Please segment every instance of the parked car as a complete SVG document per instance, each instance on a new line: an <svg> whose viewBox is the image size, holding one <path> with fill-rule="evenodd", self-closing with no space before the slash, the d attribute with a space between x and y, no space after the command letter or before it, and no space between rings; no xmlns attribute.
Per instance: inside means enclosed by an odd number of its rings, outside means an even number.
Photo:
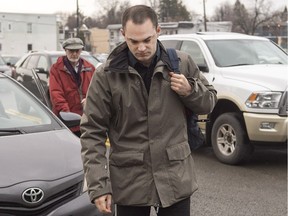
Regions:
<svg viewBox="0 0 288 216"><path fill-rule="evenodd" d="M11 70L11 77L16 78L16 74L15 65L20 58L19 56L15 55L2 54L2 57L4 61L5 61L8 66L10 66Z"/></svg>
<svg viewBox="0 0 288 216"><path fill-rule="evenodd" d="M106 61L109 55L108 53L96 53L98 54L93 55L97 58L103 63Z"/></svg>
<svg viewBox="0 0 288 216"><path fill-rule="evenodd" d="M102 215L89 200L84 179L83 167L81 159L81 147L79 138L72 133L63 122L70 126L74 125L78 125L81 117L74 113L61 113L63 119L59 119L30 92L12 78L4 74L0 74L0 160L1 164L0 169L0 215L19 215L40 216L45 215L54 216L73 215L98 216Z"/></svg>
<svg viewBox="0 0 288 216"><path fill-rule="evenodd" d="M10 76L12 76L12 70L10 66L8 65L7 64L4 60L0 54L0 73L4 73Z"/></svg>
<svg viewBox="0 0 288 216"><path fill-rule="evenodd" d="M2 57L6 63L7 64L13 66L16 64L16 63L20 58L21 57L16 55L2 54Z"/></svg>
<svg viewBox="0 0 288 216"><path fill-rule="evenodd" d="M43 102L44 102L42 95L39 91L39 87L35 81L35 79L40 79L49 100L49 87L48 83L49 73L51 66L57 61L58 57L65 55L65 51L33 51L25 55L17 62L15 66L16 74L16 80L21 83L29 90L38 98ZM91 63L97 68L102 63L95 57L91 55L85 51L81 51L81 57L85 59ZM33 76L32 70L33 68L37 72L36 76Z"/></svg>
<svg viewBox="0 0 288 216"><path fill-rule="evenodd" d="M222 162L229 164L238 164L250 158L254 148L254 144L282 144L287 146L287 127L288 123L287 112L287 94L288 86L287 53L271 41L265 38L234 33L208 32L200 32L202 33L179 35L163 35L158 38L167 48L174 48L185 52L190 55L209 82L214 86L218 93L218 101L212 113L208 116L209 122L199 123L206 134L206 143L212 146L216 157Z"/></svg>

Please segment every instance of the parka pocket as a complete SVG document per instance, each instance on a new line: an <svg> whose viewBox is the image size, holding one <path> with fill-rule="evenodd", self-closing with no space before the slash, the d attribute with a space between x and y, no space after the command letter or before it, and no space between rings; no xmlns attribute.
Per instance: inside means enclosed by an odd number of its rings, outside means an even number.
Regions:
<svg viewBox="0 0 288 216"><path fill-rule="evenodd" d="M119 167L125 166L132 166L139 165L143 164L144 154L145 153L137 152L124 152L122 153L115 153L111 154L110 159L110 164L116 166L121 166Z"/></svg>
<svg viewBox="0 0 288 216"><path fill-rule="evenodd" d="M147 168L144 163L144 153L138 152L125 152L117 153L113 152L110 156L110 177L112 185L113 195L114 201L119 204L140 205L147 203L147 199L149 190L148 188L147 173Z"/></svg>
<svg viewBox="0 0 288 216"><path fill-rule="evenodd" d="M190 147L186 143L182 143L168 148L166 149L168 156L169 160L172 161L179 160L183 160L188 157L191 153Z"/></svg>
<svg viewBox="0 0 288 216"><path fill-rule="evenodd" d="M197 185L194 170L194 162L192 158L192 156L190 156L191 152L188 142L184 142L170 147L166 149L167 154L169 161L168 171L171 184L171 186L173 189L175 198L177 199L184 198L189 196L197 189Z"/></svg>

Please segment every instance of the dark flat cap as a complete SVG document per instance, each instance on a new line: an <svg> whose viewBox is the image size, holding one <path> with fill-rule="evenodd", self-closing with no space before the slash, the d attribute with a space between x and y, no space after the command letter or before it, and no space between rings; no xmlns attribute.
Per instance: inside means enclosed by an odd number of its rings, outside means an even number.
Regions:
<svg viewBox="0 0 288 216"><path fill-rule="evenodd" d="M66 49L82 49L84 46L83 41L79 38L70 38L66 40L65 40L62 45L63 48Z"/></svg>

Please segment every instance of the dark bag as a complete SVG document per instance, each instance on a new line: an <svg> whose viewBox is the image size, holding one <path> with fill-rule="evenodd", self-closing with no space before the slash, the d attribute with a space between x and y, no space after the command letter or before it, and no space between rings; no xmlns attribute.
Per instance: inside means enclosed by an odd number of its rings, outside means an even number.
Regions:
<svg viewBox="0 0 288 216"><path fill-rule="evenodd" d="M198 115L193 113L191 110L188 109L186 110L187 114L187 124L188 142L191 150L199 149L198 148L204 145L205 141L204 135L198 125ZM167 51L170 61L173 71L180 74L179 65L179 60L176 52L175 49L171 48L168 48Z"/></svg>

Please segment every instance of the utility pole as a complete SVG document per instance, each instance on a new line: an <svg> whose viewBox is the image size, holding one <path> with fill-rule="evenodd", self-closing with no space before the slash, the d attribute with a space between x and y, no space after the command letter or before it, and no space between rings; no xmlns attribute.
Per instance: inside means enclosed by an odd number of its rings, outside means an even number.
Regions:
<svg viewBox="0 0 288 216"><path fill-rule="evenodd" d="M206 12L205 1L207 0L203 0L203 4L204 18L204 31L207 31L206 16Z"/></svg>
<svg viewBox="0 0 288 216"><path fill-rule="evenodd" d="M79 37L79 9L78 0L76 0L76 11L77 25L77 37Z"/></svg>

